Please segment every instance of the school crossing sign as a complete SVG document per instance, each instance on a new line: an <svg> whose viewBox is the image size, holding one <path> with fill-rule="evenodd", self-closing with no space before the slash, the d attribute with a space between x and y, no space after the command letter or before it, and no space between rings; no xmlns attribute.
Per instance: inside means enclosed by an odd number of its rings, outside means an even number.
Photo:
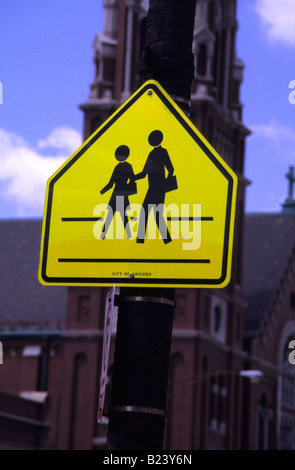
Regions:
<svg viewBox="0 0 295 470"><path fill-rule="evenodd" d="M234 173L200 133L159 84L152 80L146 82L98 129L83 144L51 177L47 184L42 233L39 278L41 283L47 285L66 285L190 287L224 287L230 280L237 178Z"/></svg>

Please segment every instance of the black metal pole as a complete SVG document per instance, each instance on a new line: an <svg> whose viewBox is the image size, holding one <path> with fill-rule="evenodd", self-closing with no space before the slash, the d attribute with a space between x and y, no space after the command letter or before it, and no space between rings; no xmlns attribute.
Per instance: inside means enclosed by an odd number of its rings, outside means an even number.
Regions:
<svg viewBox="0 0 295 470"><path fill-rule="evenodd" d="M108 441L107 446L109 450L163 450L170 352L172 334L175 288L135 288L121 288L118 303L119 308L112 381L111 400L109 411ZM139 71L139 85L150 78L156 79L184 111L188 112L194 66L193 62L192 45L196 0L150 0L147 22L146 40Z"/></svg>
<svg viewBox="0 0 295 470"><path fill-rule="evenodd" d="M167 93L173 97L177 103L184 111L188 111L188 105L191 95L191 86L194 74L194 57L192 51L192 46L196 4L196 0L150 0L150 3L147 20L147 26L145 46L139 66L139 84L150 78L157 80L163 87Z"/></svg>

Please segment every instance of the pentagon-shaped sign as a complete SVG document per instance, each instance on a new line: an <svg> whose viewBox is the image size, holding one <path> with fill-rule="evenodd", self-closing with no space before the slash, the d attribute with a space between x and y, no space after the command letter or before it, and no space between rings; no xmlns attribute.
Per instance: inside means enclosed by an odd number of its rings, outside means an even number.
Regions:
<svg viewBox="0 0 295 470"><path fill-rule="evenodd" d="M237 178L234 173L158 83L152 80L142 86L98 129L83 144L48 181L47 185L42 234L39 279L43 285L67 285L193 287L224 287L230 280Z"/></svg>

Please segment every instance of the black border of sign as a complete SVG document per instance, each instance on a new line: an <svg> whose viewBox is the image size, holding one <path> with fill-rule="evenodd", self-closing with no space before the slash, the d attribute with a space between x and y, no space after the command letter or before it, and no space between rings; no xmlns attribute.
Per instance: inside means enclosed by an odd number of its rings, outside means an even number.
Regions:
<svg viewBox="0 0 295 470"><path fill-rule="evenodd" d="M130 285L135 285L148 284L160 286L170 284L182 286L185 285L219 285L223 283L226 277L227 271L230 223L232 205L233 189L233 179L232 177L185 120L171 102L165 96L155 83L147 82L133 97L114 114L106 124L101 127L98 131L81 149L57 174L50 182L48 192L46 218L44 238L41 277L47 283L57 284L82 285ZM225 224L224 245L222 267L222 273L220 279L185 279L163 278L159 279L147 278L101 278L85 277L81 278L75 277L48 277L46 273L51 213L54 184L93 144L96 141L112 126L114 122L122 116L146 91L152 89L182 126L190 135L207 156L225 177L229 182L228 191ZM149 259L145 259L144 262L148 263ZM120 260L114 259L115 262Z"/></svg>

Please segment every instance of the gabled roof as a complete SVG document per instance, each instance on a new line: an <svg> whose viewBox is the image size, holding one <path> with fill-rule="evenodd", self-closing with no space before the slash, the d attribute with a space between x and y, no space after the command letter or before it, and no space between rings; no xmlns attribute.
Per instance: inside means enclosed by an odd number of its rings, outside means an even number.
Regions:
<svg viewBox="0 0 295 470"><path fill-rule="evenodd" d="M42 221L38 219L30 220L0 220L0 264L1 268L0 277L0 330L36 328L34 329L63 329L65 325L67 293L67 287L60 287L42 286L38 280L38 270Z"/></svg>
<svg viewBox="0 0 295 470"><path fill-rule="evenodd" d="M257 333L272 299L295 245L295 217L289 216L284 216L279 213L260 213L255 214L245 214L245 220L243 266L243 275L242 286L244 294L244 299L247 304L244 315L244 335L248 337L254 337Z"/></svg>

